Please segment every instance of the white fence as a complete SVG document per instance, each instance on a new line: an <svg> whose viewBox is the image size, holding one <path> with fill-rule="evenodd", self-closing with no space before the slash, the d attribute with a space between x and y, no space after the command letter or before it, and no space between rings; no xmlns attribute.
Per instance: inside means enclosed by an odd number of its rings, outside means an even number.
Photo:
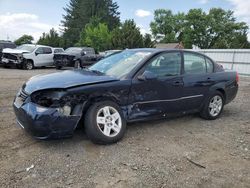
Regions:
<svg viewBox="0 0 250 188"><path fill-rule="evenodd" d="M243 75L247 75L250 76L250 49L197 49L199 50L195 50L195 51L206 54L208 56L214 60L215 61L223 65L224 68L229 69L236 70L239 74Z"/></svg>

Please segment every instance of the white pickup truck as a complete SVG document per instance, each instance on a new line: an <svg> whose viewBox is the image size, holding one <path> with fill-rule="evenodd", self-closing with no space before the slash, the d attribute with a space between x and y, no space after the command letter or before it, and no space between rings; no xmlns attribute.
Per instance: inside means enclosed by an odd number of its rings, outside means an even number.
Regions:
<svg viewBox="0 0 250 188"><path fill-rule="evenodd" d="M48 46L38 45L29 44L25 44L13 49L11 49L7 48L3 50L2 60L3 66L7 67L11 65L15 65L17 68L21 68L29 70L33 69L34 67L53 66L54 62L53 57L54 57L54 53L59 53L65 51L61 48L53 48Z"/></svg>

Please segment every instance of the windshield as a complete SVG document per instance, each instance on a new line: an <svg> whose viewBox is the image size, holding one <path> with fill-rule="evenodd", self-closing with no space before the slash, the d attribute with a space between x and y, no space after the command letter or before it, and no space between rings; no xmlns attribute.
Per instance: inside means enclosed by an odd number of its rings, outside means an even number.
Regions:
<svg viewBox="0 0 250 188"><path fill-rule="evenodd" d="M82 49L81 48L77 48L73 47L75 48L70 47L72 48L68 48L64 51L66 52L73 53L81 53Z"/></svg>
<svg viewBox="0 0 250 188"><path fill-rule="evenodd" d="M22 46L18 46L17 49L24 50L31 52L33 52L36 48L36 46L34 45L20 45Z"/></svg>
<svg viewBox="0 0 250 188"><path fill-rule="evenodd" d="M90 70L95 71L101 72L107 75L114 76L118 78L121 78L126 75L140 62L145 58L151 54L153 52L145 51L132 51L126 50L122 52L103 59L104 60L101 60L89 68Z"/></svg>

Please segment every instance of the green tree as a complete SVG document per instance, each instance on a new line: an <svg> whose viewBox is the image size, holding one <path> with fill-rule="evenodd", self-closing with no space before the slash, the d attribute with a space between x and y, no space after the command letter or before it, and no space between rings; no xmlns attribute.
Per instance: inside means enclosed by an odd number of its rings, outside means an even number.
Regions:
<svg viewBox="0 0 250 188"><path fill-rule="evenodd" d="M210 27L206 13L201 10L203 9L191 9L187 14L185 17L186 23L184 30L183 42L185 47L188 48L192 48L192 45L199 46L197 47L203 48L207 48L207 43L209 39L209 33L207 33L207 31Z"/></svg>
<svg viewBox="0 0 250 188"><path fill-rule="evenodd" d="M37 43L37 44L46 45L54 47L59 47L63 44L61 44L62 40L61 42L62 39L53 27L49 32L50 33L43 33L41 37L39 39Z"/></svg>
<svg viewBox="0 0 250 188"><path fill-rule="evenodd" d="M143 38L143 46L147 48L151 48L155 47L155 46L154 42L153 42L150 34L145 34Z"/></svg>
<svg viewBox="0 0 250 188"><path fill-rule="evenodd" d="M26 34L22 36L13 42L18 46L24 44L31 44L34 39L31 35L26 35Z"/></svg>
<svg viewBox="0 0 250 188"><path fill-rule="evenodd" d="M227 11L220 8L213 8L207 13L201 10L203 9L191 9L187 14L181 13L173 14L170 10L166 10L160 9L155 11L154 21L150 24L152 32L155 38L159 35L163 36L160 42L183 42L186 49L187 48L192 48L192 44L193 45L203 48L245 48L249 47L249 42L247 41L247 37L248 27L245 22L237 22L233 15L233 11Z"/></svg>
<svg viewBox="0 0 250 188"><path fill-rule="evenodd" d="M161 42L169 43L176 42L182 40L183 33L185 20L185 14L183 13L179 13L175 15L173 14L171 10L159 9L154 11L154 21L150 23L151 30L153 35L157 40L158 38L159 34L162 39L161 38Z"/></svg>
<svg viewBox="0 0 250 188"><path fill-rule="evenodd" d="M113 48L119 49L132 48L139 48L144 46L143 43L143 36L141 35L139 27L137 27L134 21L135 20L125 20L125 22L121 24L121 26L117 28L112 31L112 42Z"/></svg>
<svg viewBox="0 0 250 188"><path fill-rule="evenodd" d="M208 14L207 14L200 9L191 9L186 16L186 20L185 37L184 42L186 46L191 47L192 44L204 49L209 48L246 48L248 43L247 38L247 34L248 26L243 22L237 22L233 15L233 11L226 11L220 8L211 8Z"/></svg>
<svg viewBox="0 0 250 188"><path fill-rule="evenodd" d="M112 0L70 0L69 4L64 9L66 13L63 17L62 24L64 28L63 32L63 36L65 41L65 45L69 47L74 45L78 42L83 28L89 23L91 18L96 17L100 18L101 23L103 23L107 24L108 28L111 30L117 26L120 22L118 7L117 3Z"/></svg>
<svg viewBox="0 0 250 188"><path fill-rule="evenodd" d="M109 30L107 25L103 23L99 23L97 24L92 22L92 23L86 25L85 29L82 31L80 40L78 44L76 45L81 46L89 46L94 48L97 52L104 51L110 49L111 45L111 34Z"/></svg>

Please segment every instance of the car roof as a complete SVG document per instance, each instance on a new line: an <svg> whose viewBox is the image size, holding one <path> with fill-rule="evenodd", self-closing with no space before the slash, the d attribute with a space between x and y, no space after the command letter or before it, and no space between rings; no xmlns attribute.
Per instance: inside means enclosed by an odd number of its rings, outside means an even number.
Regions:
<svg viewBox="0 0 250 188"><path fill-rule="evenodd" d="M47 47L52 48L52 47L44 45L30 44L24 44L22 45L29 46L42 47Z"/></svg>
<svg viewBox="0 0 250 188"><path fill-rule="evenodd" d="M0 43L3 44L16 44L14 42L8 41L1 41L0 39Z"/></svg>
<svg viewBox="0 0 250 188"><path fill-rule="evenodd" d="M147 52L151 52L153 54L163 52L179 51L180 52L189 52L198 54L202 55L206 57L208 57L208 56L202 53L195 51L191 49L173 49L169 48L169 49L164 48L166 49L158 48L137 48L133 49L126 49L124 50L135 51L141 52L139 51Z"/></svg>
<svg viewBox="0 0 250 188"><path fill-rule="evenodd" d="M69 47L67 48L72 48L85 49L94 49L91 47Z"/></svg>
<svg viewBox="0 0 250 188"><path fill-rule="evenodd" d="M168 49L154 48L137 48L133 49L127 49L125 50L134 51L139 51L137 52L142 51L154 52L158 52L173 51L182 51L179 49Z"/></svg>
<svg viewBox="0 0 250 188"><path fill-rule="evenodd" d="M62 49L64 48L58 47L53 47L53 49Z"/></svg>

